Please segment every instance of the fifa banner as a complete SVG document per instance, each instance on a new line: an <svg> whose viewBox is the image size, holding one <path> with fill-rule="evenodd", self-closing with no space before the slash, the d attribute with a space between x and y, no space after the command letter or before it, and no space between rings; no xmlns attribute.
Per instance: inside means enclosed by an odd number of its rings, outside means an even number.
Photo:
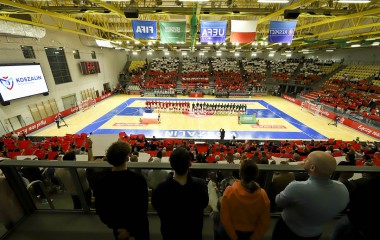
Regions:
<svg viewBox="0 0 380 240"><path fill-rule="evenodd" d="M236 20L231 20L231 27L230 42L235 43L249 43L254 41L256 32L258 21L254 21Z"/></svg>
<svg viewBox="0 0 380 240"><path fill-rule="evenodd" d="M132 20L132 24L134 36L134 38L139 39L157 39L157 22L155 21L146 21L136 20Z"/></svg>
<svg viewBox="0 0 380 240"><path fill-rule="evenodd" d="M227 27L227 21L205 21L201 20L200 23L200 42L204 42L209 43L207 42L216 43L221 43L225 42Z"/></svg>
<svg viewBox="0 0 380 240"><path fill-rule="evenodd" d="M251 114L253 115L241 115L240 118L240 123L243 124L256 124L256 114Z"/></svg>
<svg viewBox="0 0 380 240"><path fill-rule="evenodd" d="M185 43L186 41L186 21L175 22L173 21L160 21L160 34L161 42L164 43L181 43L181 42Z"/></svg>
<svg viewBox="0 0 380 240"><path fill-rule="evenodd" d="M297 22L295 21L289 21L285 22L279 21L271 21L270 24L268 42L277 43L291 43L293 38Z"/></svg>

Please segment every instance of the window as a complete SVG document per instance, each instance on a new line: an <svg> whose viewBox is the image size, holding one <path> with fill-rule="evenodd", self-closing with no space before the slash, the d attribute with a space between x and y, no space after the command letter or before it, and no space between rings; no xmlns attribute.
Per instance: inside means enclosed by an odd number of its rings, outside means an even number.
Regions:
<svg viewBox="0 0 380 240"><path fill-rule="evenodd" d="M80 55L79 50L73 50L74 59L80 59Z"/></svg>
<svg viewBox="0 0 380 240"><path fill-rule="evenodd" d="M28 59L35 59L36 57L32 46L25 46L21 45L21 49L25 58Z"/></svg>
<svg viewBox="0 0 380 240"><path fill-rule="evenodd" d="M92 59L96 59L96 55L95 51L91 51L91 53Z"/></svg>
<svg viewBox="0 0 380 240"><path fill-rule="evenodd" d="M64 50L63 48L45 48L45 50L49 63L54 78L55 84L60 84L70 82L72 82L65 55Z"/></svg>

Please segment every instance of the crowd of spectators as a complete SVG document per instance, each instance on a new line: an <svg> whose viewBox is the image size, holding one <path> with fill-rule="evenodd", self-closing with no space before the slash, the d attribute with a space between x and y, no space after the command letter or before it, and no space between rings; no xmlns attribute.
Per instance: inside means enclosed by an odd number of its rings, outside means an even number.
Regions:
<svg viewBox="0 0 380 240"><path fill-rule="evenodd" d="M208 59L201 60L197 58L185 58L182 62L182 71L181 76L182 84L182 88L186 88L187 92L192 90L195 89L207 89L210 87L209 80L210 71L209 70L209 64Z"/></svg>
<svg viewBox="0 0 380 240"><path fill-rule="evenodd" d="M323 72L320 68L320 65L315 62L304 61L306 62L302 63L301 64L300 72L296 77L296 81L298 81L302 84L310 84L313 82L318 80L326 74L327 73Z"/></svg>
<svg viewBox="0 0 380 240"><path fill-rule="evenodd" d="M298 59L286 59L288 60L270 61L270 63L269 63L271 71L272 78L276 79L276 80L284 82L288 82L290 80L291 76L295 71L300 63L299 64L300 60Z"/></svg>
<svg viewBox="0 0 380 240"><path fill-rule="evenodd" d="M144 85L142 87L147 90L148 89L171 89L169 88L175 89L178 76L178 70L179 62L178 58L154 58L150 63L150 69Z"/></svg>
<svg viewBox="0 0 380 240"><path fill-rule="evenodd" d="M214 83L216 91L221 91L219 90L227 91L246 90L246 88L244 85L244 81L241 74L239 65L237 60L232 58L228 59L212 58L211 60L213 71L214 79Z"/></svg>

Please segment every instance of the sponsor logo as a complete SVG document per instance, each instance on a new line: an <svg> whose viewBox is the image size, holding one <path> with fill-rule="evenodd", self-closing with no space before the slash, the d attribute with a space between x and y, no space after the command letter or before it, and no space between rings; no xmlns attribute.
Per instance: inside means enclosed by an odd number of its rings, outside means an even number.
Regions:
<svg viewBox="0 0 380 240"><path fill-rule="evenodd" d="M286 127L282 125L251 125L252 128L268 129L286 129Z"/></svg>
<svg viewBox="0 0 380 240"><path fill-rule="evenodd" d="M204 113L200 114L196 114L192 112L184 112L183 114L189 117L196 118L206 118L212 116L213 114L208 115L206 114L202 114Z"/></svg>
<svg viewBox="0 0 380 240"><path fill-rule="evenodd" d="M113 126L146 126L149 124L139 123L117 123L113 124Z"/></svg>
<svg viewBox="0 0 380 240"><path fill-rule="evenodd" d="M288 95L284 95L284 98L292 102L295 102L295 99L287 96Z"/></svg>
<svg viewBox="0 0 380 240"><path fill-rule="evenodd" d="M14 85L13 78L10 78L7 76L3 77L1 77L0 80L1 83L6 89L11 90L12 90L12 89Z"/></svg>
<svg viewBox="0 0 380 240"><path fill-rule="evenodd" d="M209 29L204 29L202 32L202 37L207 36L223 36L221 37L225 36L225 29L223 28L224 29L216 28L207 28Z"/></svg>
<svg viewBox="0 0 380 240"><path fill-rule="evenodd" d="M168 33L179 33L181 32L181 28L179 27L165 27L164 31Z"/></svg>
<svg viewBox="0 0 380 240"><path fill-rule="evenodd" d="M21 83L33 81L42 80L42 76L26 76L28 77L23 77L17 78L15 79L17 83Z"/></svg>
<svg viewBox="0 0 380 240"><path fill-rule="evenodd" d="M339 123L342 124L344 123L345 119L344 117L340 117L339 119Z"/></svg>
<svg viewBox="0 0 380 240"><path fill-rule="evenodd" d="M153 26L137 26L136 29L136 33L154 33L154 29Z"/></svg>
<svg viewBox="0 0 380 240"><path fill-rule="evenodd" d="M361 125L359 125L358 128L359 130L367 134L371 134L372 132L373 131L365 126Z"/></svg>

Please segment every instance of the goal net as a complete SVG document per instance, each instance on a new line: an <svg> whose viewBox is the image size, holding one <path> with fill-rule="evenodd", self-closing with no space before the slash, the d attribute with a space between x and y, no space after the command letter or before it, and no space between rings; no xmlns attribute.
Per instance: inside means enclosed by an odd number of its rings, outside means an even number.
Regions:
<svg viewBox="0 0 380 240"><path fill-rule="evenodd" d="M301 105L302 109L307 109L309 113L313 114L315 116L320 116L323 109L322 105L313 103L309 101L305 101L307 102L301 102L303 103Z"/></svg>

